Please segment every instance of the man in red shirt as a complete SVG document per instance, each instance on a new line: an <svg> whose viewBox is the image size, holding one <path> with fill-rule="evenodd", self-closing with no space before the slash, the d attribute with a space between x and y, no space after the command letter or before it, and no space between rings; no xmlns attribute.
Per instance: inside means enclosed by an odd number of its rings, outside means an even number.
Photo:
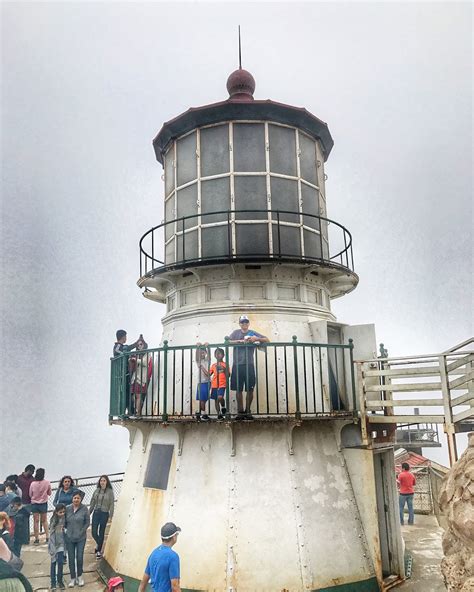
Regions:
<svg viewBox="0 0 474 592"><path fill-rule="evenodd" d="M404 522L404 508L406 502L409 516L408 520L408 524L414 524L414 512L413 507L414 487L416 483L416 478L410 471L410 467L408 463L403 463L401 472L397 478L397 483L399 487L399 501L400 521L403 526Z"/></svg>

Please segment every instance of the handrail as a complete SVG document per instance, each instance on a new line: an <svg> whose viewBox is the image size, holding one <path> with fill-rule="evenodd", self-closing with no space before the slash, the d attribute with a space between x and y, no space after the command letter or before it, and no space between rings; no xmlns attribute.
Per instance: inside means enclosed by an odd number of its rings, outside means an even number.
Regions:
<svg viewBox="0 0 474 592"><path fill-rule="evenodd" d="M474 337L470 337L472 338L469 338L463 342L443 352L443 354L449 354L454 352L469 344L474 342ZM459 354L466 353L470 353L468 352L458 352Z"/></svg>
<svg viewBox="0 0 474 592"><path fill-rule="evenodd" d="M188 262L234 259L252 257L263 259L268 257L275 258L291 258L304 260L320 260L347 268L354 272L352 245L352 236L349 230L339 223L326 217L304 212L289 210L265 209L229 209L188 215L163 222L147 231L139 240L140 260L140 276L143 276L142 256L146 257L144 262L150 261L158 266L165 266L165 262L155 256L154 237L155 232L172 224L178 223L178 229L172 233L179 237L185 235L199 225L203 218L226 215L228 219L209 223L215 226L229 226L237 221L230 219L233 214L275 214L276 218L271 219L259 218L258 222L263 224L270 223L280 229L280 226L299 228L303 226L311 228L310 224L305 224L305 219L310 218L318 221L319 233L321 248L321 257L315 257L281 253L281 243L278 239L279 251L272 252L241 255L232 252L231 244L232 240L229 236L228 252L217 256L195 257L176 261L172 265L181 265ZM322 222L336 226L341 229L344 240L344 247L334 254L324 258L322 243ZM281 215L291 215L299 217L299 223L294 223L281 220ZM151 235L151 255L144 247L144 240ZM192 219L196 219L196 225L191 228L185 228L185 222ZM239 225L249 223L249 220L237 220ZM341 263L336 262L337 257L341 259ZM145 274L149 272L145 264ZM346 266L343 262L343 255L345 259Z"/></svg>
<svg viewBox="0 0 474 592"><path fill-rule="evenodd" d="M214 349L221 348L225 353L224 359L233 376L227 376L225 388L221 395L225 397L224 413L227 420L234 419L239 410L239 399L232 393L252 391L252 396L243 406L250 406L254 416L271 419L280 418L324 417L338 415L353 417L357 410L353 365L353 343L345 344L299 343L295 337L291 342L247 343L232 343L227 339L222 343L199 345L171 345L165 340L161 347L145 350L125 352L111 360L111 392L109 418L113 419L132 416L166 422L187 419L196 419L196 413L200 414L200 404L196 397L208 379L203 379L196 362L198 349L205 349L208 372L214 361ZM214 414L214 403L206 399L208 413ZM240 365L237 370L234 363Z"/></svg>

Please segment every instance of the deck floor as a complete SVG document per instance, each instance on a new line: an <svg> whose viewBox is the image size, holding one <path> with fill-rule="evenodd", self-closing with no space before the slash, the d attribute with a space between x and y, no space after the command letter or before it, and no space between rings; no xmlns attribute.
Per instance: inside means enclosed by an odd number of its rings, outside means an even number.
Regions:
<svg viewBox="0 0 474 592"><path fill-rule="evenodd" d="M421 515L415 514L415 524L411 526L405 524L402 528L402 533L406 546L406 550L412 554L413 560L412 577L393 590L404 592L446 592L440 568L440 564L443 556L442 549L442 541L443 529L439 526L435 515Z"/></svg>

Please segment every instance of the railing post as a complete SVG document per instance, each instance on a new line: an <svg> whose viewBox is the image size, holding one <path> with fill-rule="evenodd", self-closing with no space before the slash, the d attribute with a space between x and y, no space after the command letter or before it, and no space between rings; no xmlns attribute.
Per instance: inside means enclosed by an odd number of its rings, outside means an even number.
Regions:
<svg viewBox="0 0 474 592"><path fill-rule="evenodd" d="M444 427L447 439L450 464L451 468L458 459L455 432L451 402L450 398L449 379L446 364L446 356L442 354L439 358L439 363L441 383L445 418Z"/></svg>
<svg viewBox="0 0 474 592"><path fill-rule="evenodd" d="M294 335L292 338L293 349L294 363L294 373L295 387L296 407L296 411L295 415L297 419L301 418L300 406L299 393L299 383L298 370L297 347L298 349L297 340L297 336Z"/></svg>
<svg viewBox="0 0 474 592"><path fill-rule="evenodd" d="M168 340L163 340L163 353L164 357L163 366L163 408L162 419L165 423L168 419L167 406L167 391L168 369Z"/></svg>
<svg viewBox="0 0 474 592"><path fill-rule="evenodd" d="M357 412L356 403L356 390L355 385L354 362L353 352L354 348L354 343L352 338L349 338L349 343L350 351L349 349L350 357L350 365L351 385L352 391L353 409L353 413L355 416Z"/></svg>
<svg viewBox="0 0 474 592"><path fill-rule="evenodd" d="M230 405L229 382L229 363L230 365L229 356L229 338L230 337L226 336L224 342L225 340L225 352L226 374L226 393L225 397L226 403L226 413L225 418L230 420Z"/></svg>

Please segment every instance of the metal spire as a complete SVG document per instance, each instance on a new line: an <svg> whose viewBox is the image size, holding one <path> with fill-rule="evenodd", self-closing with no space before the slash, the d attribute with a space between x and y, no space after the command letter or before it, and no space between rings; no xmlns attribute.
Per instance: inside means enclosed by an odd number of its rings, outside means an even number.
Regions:
<svg viewBox="0 0 474 592"><path fill-rule="evenodd" d="M242 69L241 56L241 40L240 25L238 25L238 32L239 50L239 69Z"/></svg>

